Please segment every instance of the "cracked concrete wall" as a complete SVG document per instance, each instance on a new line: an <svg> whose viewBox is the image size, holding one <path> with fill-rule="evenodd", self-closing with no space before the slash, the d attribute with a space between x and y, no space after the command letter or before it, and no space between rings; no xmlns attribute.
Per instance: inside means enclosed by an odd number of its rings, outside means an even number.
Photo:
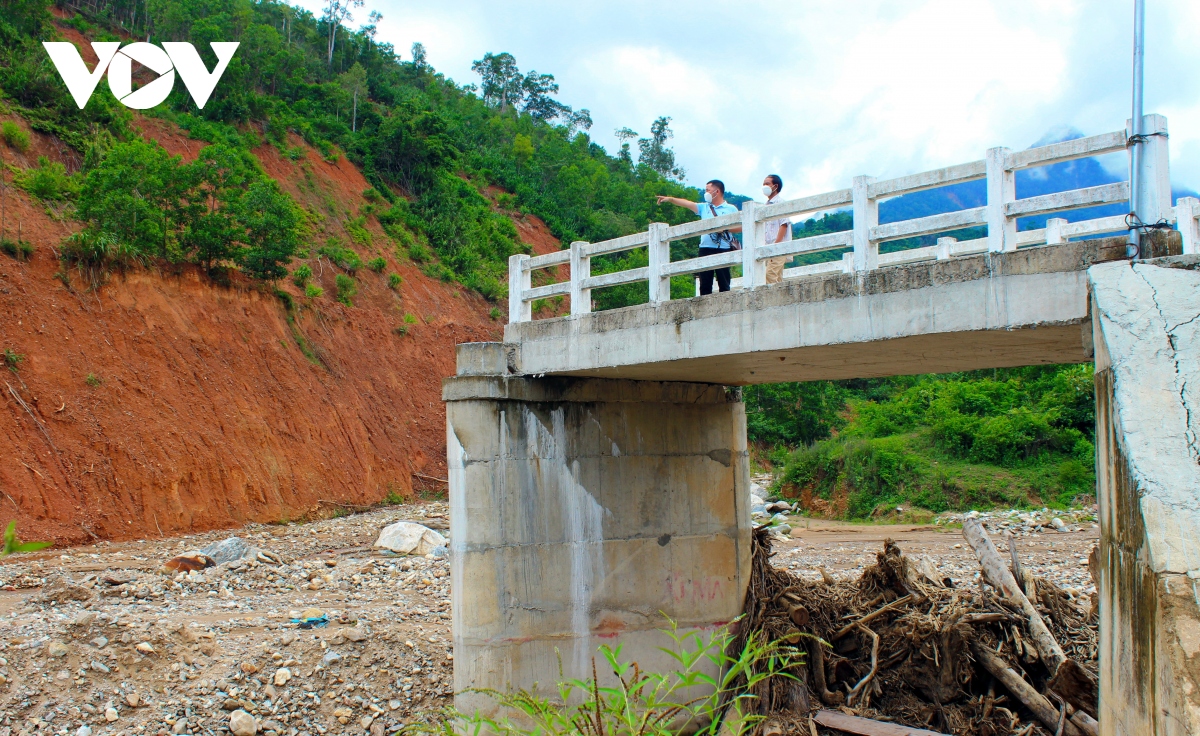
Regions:
<svg viewBox="0 0 1200 736"><path fill-rule="evenodd" d="M484 354L488 346L475 346L484 351L460 376L445 380L451 515L451 564L456 706L463 712L497 714L493 699L466 690L473 688L526 689L550 696L561 678L590 678L599 645L623 646L625 658L646 669L675 670L674 662L658 649L671 643L662 632L669 616L683 629L708 633L741 613L750 564L749 473L744 407L738 392L711 385L585 379L488 377L470 368L502 363Z"/></svg>
<svg viewBox="0 0 1200 736"><path fill-rule="evenodd" d="M1120 262L1093 266L1087 273L1091 292L1096 366L1097 424L1097 465L1101 522L1100 727L1104 735L1200 734L1200 453L1196 436L1200 425L1200 272L1195 255L1136 263Z"/></svg>

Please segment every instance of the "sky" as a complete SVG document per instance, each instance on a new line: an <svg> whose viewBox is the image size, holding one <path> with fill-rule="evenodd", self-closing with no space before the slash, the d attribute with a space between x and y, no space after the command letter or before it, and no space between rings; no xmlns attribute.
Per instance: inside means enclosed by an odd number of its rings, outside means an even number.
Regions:
<svg viewBox="0 0 1200 736"><path fill-rule="evenodd" d="M789 198L847 187L856 174L886 178L981 159L989 147L1023 148L1070 130L1090 135L1121 129L1130 115L1133 0L796 0L744 3L648 3L643 0L528 2L516 0L455 0L437 3L367 0L349 25L358 27L373 9L383 14L376 39L391 43L406 61L413 41L425 44L430 64L461 85L479 82L470 65L487 51L513 53L521 70L555 74L564 103L592 111L592 138L612 152L618 147L613 130L627 126L645 136L656 116L670 116L677 158L692 185L717 177L736 192L757 193L765 173L781 175ZM1145 112L1168 117L1172 181L1177 186L1200 190L1200 16L1197 0L1150 0L1146 13ZM1104 161L1115 170L1125 171L1123 154ZM300 4L319 14L321 0L304 0Z"/></svg>

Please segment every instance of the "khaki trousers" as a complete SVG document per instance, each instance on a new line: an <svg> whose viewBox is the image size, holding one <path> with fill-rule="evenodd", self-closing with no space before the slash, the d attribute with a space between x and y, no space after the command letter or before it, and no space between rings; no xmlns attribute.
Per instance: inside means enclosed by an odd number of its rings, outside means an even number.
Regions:
<svg viewBox="0 0 1200 736"><path fill-rule="evenodd" d="M782 280L782 276L785 264L790 259L787 257L780 257L767 260L765 268L765 284L771 284L780 283Z"/></svg>

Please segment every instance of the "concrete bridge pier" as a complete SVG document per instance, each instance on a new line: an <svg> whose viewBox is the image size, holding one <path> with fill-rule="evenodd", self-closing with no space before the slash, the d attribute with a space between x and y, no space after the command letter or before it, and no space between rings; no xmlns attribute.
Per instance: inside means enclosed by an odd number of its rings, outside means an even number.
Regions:
<svg viewBox="0 0 1200 736"><path fill-rule="evenodd" d="M1103 736L1200 735L1200 397L1200 262L1194 255L1138 263L1118 262L1095 265L1088 271L1095 345L1097 472L1101 526L1100 605L1100 731Z"/></svg>
<svg viewBox="0 0 1200 736"><path fill-rule="evenodd" d="M497 714L493 699L466 691L473 688L537 690L549 696L561 678L590 678L599 645L623 646L623 658L659 672L674 668L658 647L670 644L661 632L670 616L685 630L710 631L739 615L749 575L750 535L745 414L739 391L703 384L575 378L533 378L508 375L502 344L470 344L459 346L459 375L445 380L451 516L451 564L456 706L465 713Z"/></svg>

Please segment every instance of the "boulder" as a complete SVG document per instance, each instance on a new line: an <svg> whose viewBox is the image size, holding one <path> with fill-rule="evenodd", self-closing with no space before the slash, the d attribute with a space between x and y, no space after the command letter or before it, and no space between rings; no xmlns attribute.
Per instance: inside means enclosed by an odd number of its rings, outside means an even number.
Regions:
<svg viewBox="0 0 1200 736"><path fill-rule="evenodd" d="M236 736L253 736L257 733L258 727L256 719L251 715L245 711L240 709L232 712L229 719L229 730Z"/></svg>
<svg viewBox="0 0 1200 736"><path fill-rule="evenodd" d="M439 533L429 528L414 522L401 521L388 526L383 529L374 546L384 548L400 554L410 554L423 556L432 552L439 547L446 546L447 540Z"/></svg>

